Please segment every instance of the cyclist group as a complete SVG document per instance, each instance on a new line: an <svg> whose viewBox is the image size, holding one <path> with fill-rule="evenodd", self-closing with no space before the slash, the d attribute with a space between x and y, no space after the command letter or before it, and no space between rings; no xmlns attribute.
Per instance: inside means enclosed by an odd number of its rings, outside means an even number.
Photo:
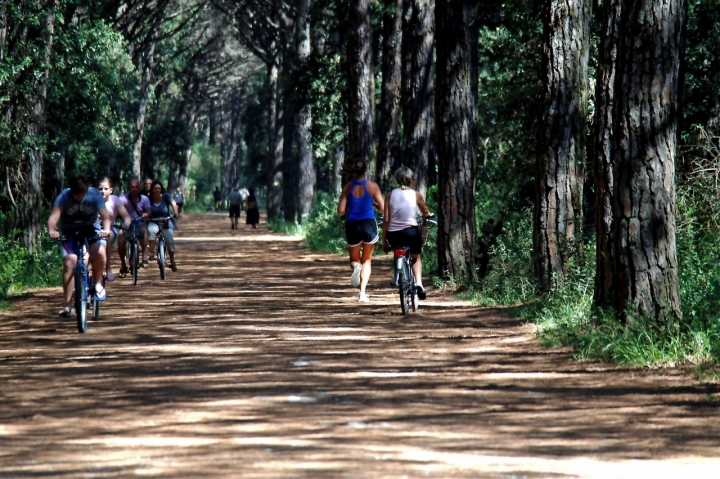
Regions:
<svg viewBox="0 0 720 479"><path fill-rule="evenodd" d="M107 248L117 242L117 249L121 262L119 277L125 277L129 271L126 262L128 235L134 235L142 249L142 267L148 268L148 251L154 251L154 243L162 226L172 271L177 272L173 231L177 228L172 214L179 215L179 208L174 198L165 191L160 181L146 180L144 191L137 177L129 181L127 193L119 197L113 194L113 187L110 178L102 179L97 188L91 187L85 176L79 175L70 179L69 186L56 199L48 221L48 228L51 239L61 240L61 255L63 259L63 279L64 305L59 314L66 317L71 315L74 289L73 274L79 256L84 257L83 251L75 251L77 244L70 235L70 231L90 231L95 233L88 238L90 260L93 267L93 290L96 302L107 299L103 281L114 282L116 278L111 266L111 256ZM157 218L171 218L161 224ZM115 225L116 219L122 219L122 225ZM149 260L156 259L150 255Z"/></svg>
<svg viewBox="0 0 720 479"><path fill-rule="evenodd" d="M422 265L420 257L423 243L417 219L418 210L424 219L434 216L427 208L423 195L414 189L414 175L411 169L404 167L399 168L394 176L399 186L383 197L379 187L376 183L366 178L367 164L364 160L357 160L350 163L348 172L353 179L345 185L341 193L337 213L346 216L346 236L352 270L351 279L352 287L360 287L359 302L370 302L366 289L371 273L371 260L375 244L380 238L374 207L383 212L382 235L381 246L386 255L392 248L409 247L412 259L412 269L419 299L426 299L426 291L422 284Z"/></svg>

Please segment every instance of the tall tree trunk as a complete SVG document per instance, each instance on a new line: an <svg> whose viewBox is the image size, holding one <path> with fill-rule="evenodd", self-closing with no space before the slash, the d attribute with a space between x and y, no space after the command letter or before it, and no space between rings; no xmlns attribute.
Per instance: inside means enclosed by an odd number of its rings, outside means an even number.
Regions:
<svg viewBox="0 0 720 479"><path fill-rule="evenodd" d="M614 185L613 178L614 165L612 155L614 90L618 49L621 4L619 0L605 0L601 11L602 25L601 38L598 55L598 64L595 97L594 130L594 164L596 243L596 267L594 301L596 307L607 307L613 304L613 286L612 267L614 260L613 244L611 235L613 218L612 199Z"/></svg>
<svg viewBox="0 0 720 479"><path fill-rule="evenodd" d="M615 85L613 153L616 162L612 202L614 219L612 229L615 255L613 277L615 285L615 311L628 322L636 315L660 322L673 320L681 316L678 282L675 229L675 164L678 103L678 73L682 47L681 36L685 19L684 0L633 0L623 3Z"/></svg>
<svg viewBox="0 0 720 479"><path fill-rule="evenodd" d="M296 30L297 64L300 80L298 91L299 102L295 127L295 142L297 146L298 176L297 195L297 222L301 224L303 215L309 213L311 209L316 178L311 134L312 120L312 113L309 92L310 88L309 75L310 69L308 65L311 51L309 12L309 0L300 0L295 25Z"/></svg>
<svg viewBox="0 0 720 479"><path fill-rule="evenodd" d="M437 105L438 131L437 140L439 175L439 198L438 265L443 278L459 280L476 278L475 253L476 232L475 213L475 197L477 160L472 135L475 131L476 109L474 102L475 95L472 91L472 49L478 47L471 42L474 38L471 29L473 16L472 0L436 0L437 29Z"/></svg>
<svg viewBox="0 0 720 479"><path fill-rule="evenodd" d="M591 15L590 0L549 0L546 7L545 38L545 91L544 106L538 138L535 212L534 217L534 268L541 290L547 290L562 279L568 259L579 252L582 209L582 166L585 154L588 59Z"/></svg>
<svg viewBox="0 0 720 479"><path fill-rule="evenodd" d="M347 63L348 67L348 142L346 154L347 159L363 159L370 165L374 159L374 133L373 129L374 107L374 87L370 6L370 0L351 0L348 15Z"/></svg>
<svg viewBox="0 0 720 479"><path fill-rule="evenodd" d="M428 184L428 171L431 153L435 148L433 144L435 140L434 107L434 66L433 56L435 21L435 0L406 0L406 10L402 44L404 66L402 72L408 76L403 79L402 106L403 128L403 164L411 168L415 174L417 190L425 195Z"/></svg>
<svg viewBox="0 0 720 479"><path fill-rule="evenodd" d="M273 61L267 64L268 71L267 76L269 101L267 113L268 117L268 153L266 169L267 195L266 200L268 220L279 216L282 204L282 178L283 126L282 109L279 102L278 85L280 71L277 57L273 57Z"/></svg>
<svg viewBox="0 0 720 479"><path fill-rule="evenodd" d="M140 178L142 171L142 147L147 113L147 109L150 97L150 93L152 78L152 74L154 67L154 57L155 43L153 40L144 55L142 55L140 68L142 73L138 103L138 109L136 115L133 150L133 176Z"/></svg>
<svg viewBox="0 0 720 479"><path fill-rule="evenodd" d="M42 186L43 148L33 148L27 152L25 163L22 167L23 175L23 186L21 190L22 200L21 216L22 244L30 253L34 252L38 245L40 230L40 216L42 212ZM53 44L55 17L52 4L48 4L45 8L44 15L44 21L40 25L38 37L42 39L42 62L39 70L43 71L42 76L35 81L32 103L32 113L28 126L27 133L30 138L40 139L45 134L46 120L46 112L45 107L47 96L50 60Z"/></svg>
<svg viewBox="0 0 720 479"><path fill-rule="evenodd" d="M399 165L401 151L400 138L402 67L402 0L387 0L386 11L383 17L382 72L382 86L380 108L380 124L376 177L382 191L388 191L392 183L392 174Z"/></svg>
<svg viewBox="0 0 720 479"><path fill-rule="evenodd" d="M187 184L188 174L192 157L193 143L193 133L198 112L199 104L199 82L195 79L190 79L187 88L187 96L178 115L185 118L186 124L183 137L178 140L185 145L178 170L178 185L184 193L187 191ZM195 196L192 201L196 201Z"/></svg>

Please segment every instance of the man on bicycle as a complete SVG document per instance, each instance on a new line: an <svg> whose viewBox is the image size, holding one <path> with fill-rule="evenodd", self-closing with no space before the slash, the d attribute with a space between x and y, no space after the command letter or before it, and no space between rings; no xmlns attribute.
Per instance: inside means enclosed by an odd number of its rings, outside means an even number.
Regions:
<svg viewBox="0 0 720 479"><path fill-rule="evenodd" d="M61 239L61 232L65 234L71 234L73 230L84 229L96 232L97 237L88 240L93 267L95 299L103 302L106 298L106 293L102 282L106 261L106 239L111 227L111 220L102 195L97 189L90 187L88 182L84 176L78 175L70 179L69 188L61 192L56 199L51 213L47 223L50 237L55 240ZM60 315L66 317L71 314L71 307L74 290L73 276L79 254L84 256L84 252L75 250L74 242L70 240L61 242L61 255L63 259L63 273L64 307L60 310ZM60 224L60 231L58 231L58 220Z"/></svg>
<svg viewBox="0 0 720 479"><path fill-rule="evenodd" d="M129 191L121 197L121 201L132 219L133 220L145 219L149 217L150 211L150 202L149 197L141 194L141 185L139 179L134 178L129 181L128 187ZM126 263L126 253L127 237L128 231L123 231L118 240L118 251L121 261L121 266L119 274L122 279L127 275L128 271ZM142 265L145 269L148 265L147 258L147 231L144 223L140 223L135 231L136 238L140 241L142 253Z"/></svg>

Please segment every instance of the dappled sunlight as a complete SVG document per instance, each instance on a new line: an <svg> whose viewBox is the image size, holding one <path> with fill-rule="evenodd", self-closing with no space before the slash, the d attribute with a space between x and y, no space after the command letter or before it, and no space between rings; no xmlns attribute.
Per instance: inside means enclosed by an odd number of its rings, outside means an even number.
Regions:
<svg viewBox="0 0 720 479"><path fill-rule="evenodd" d="M156 264L141 270L137 287L124 279L108 285L108 300L86 334L77 334L74 319L59 319L60 289L36 290L20 299L0 317L0 477L114 477L143 476L169 478L220 477L268 478L449 477L708 477L718 469L718 386L694 384L681 370L646 371L571 361L569 352L538 347L531 328L493 309L476 308L431 289L419 312L402 317L388 269L376 268L368 289L372 302L359 305L356 290L350 287L347 258L303 250L300 242L254 238L269 236L263 228L236 230L242 240L178 243L178 271L161 282ZM185 215L177 236L224 235L228 219L219 215Z"/></svg>

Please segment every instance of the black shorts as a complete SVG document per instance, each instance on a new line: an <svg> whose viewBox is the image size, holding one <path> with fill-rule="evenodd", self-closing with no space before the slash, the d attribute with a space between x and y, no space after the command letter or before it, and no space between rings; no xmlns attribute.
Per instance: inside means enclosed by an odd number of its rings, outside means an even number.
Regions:
<svg viewBox="0 0 720 479"><path fill-rule="evenodd" d="M413 226L411 227L397 231L388 231L386 237L387 241L393 248L410 247L411 254L421 254L422 244L422 238L418 226Z"/></svg>
<svg viewBox="0 0 720 479"><path fill-rule="evenodd" d="M351 247L356 246L362 243L367 244L373 244L377 242L379 238L377 223L374 218L354 221L347 221L345 226L347 243Z"/></svg>
<svg viewBox="0 0 720 479"><path fill-rule="evenodd" d="M239 204L237 205L230 205L229 208L229 216L232 218L239 218L241 209Z"/></svg>

